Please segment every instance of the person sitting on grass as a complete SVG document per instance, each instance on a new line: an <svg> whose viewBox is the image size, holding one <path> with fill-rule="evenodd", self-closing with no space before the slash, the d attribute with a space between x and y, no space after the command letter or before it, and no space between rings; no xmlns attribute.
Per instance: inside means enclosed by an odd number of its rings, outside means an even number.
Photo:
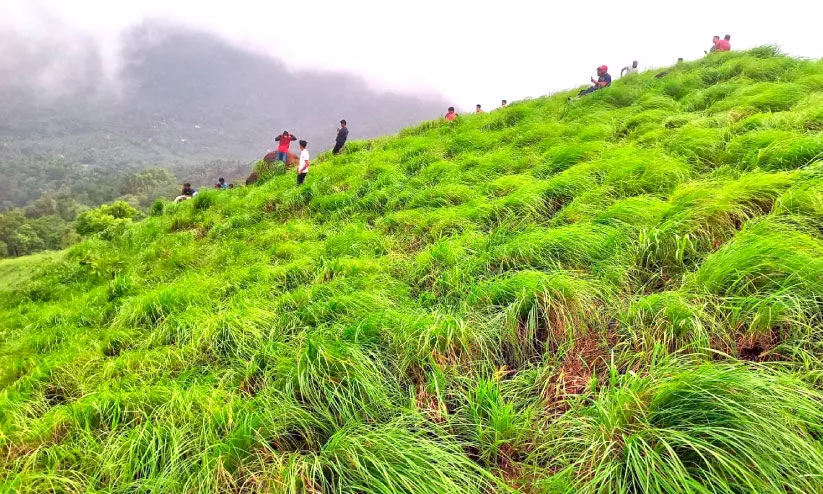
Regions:
<svg viewBox="0 0 823 494"><path fill-rule="evenodd" d="M226 189L229 187L228 186L225 181L224 177L220 177L219 176L218 181L215 185L216 190L217 189Z"/></svg>
<svg viewBox="0 0 823 494"><path fill-rule="evenodd" d="M727 34L723 39L716 35L712 38L713 45L708 51L704 51L706 54L715 52L719 52L730 51L730 35Z"/></svg>
<svg viewBox="0 0 823 494"><path fill-rule="evenodd" d="M307 149L307 141L301 139L299 142L300 151L301 150L299 163L297 167L297 184L298 186L302 185L304 181L308 171L310 163L310 158L309 153Z"/></svg>
<svg viewBox="0 0 823 494"><path fill-rule="evenodd" d="M664 77L668 75L670 71L670 69L666 69L666 70L660 72L655 75L655 78L659 79ZM676 65L678 65L684 62L684 59L681 57L677 59Z"/></svg>
<svg viewBox="0 0 823 494"><path fill-rule="evenodd" d="M632 64L621 69L621 73L619 74L622 76L632 74L638 72L638 61L633 61Z"/></svg>
<svg viewBox="0 0 823 494"><path fill-rule="evenodd" d="M508 100L503 99L501 103L501 108L504 108L508 106L507 101Z"/></svg>
<svg viewBox="0 0 823 494"><path fill-rule="evenodd" d="M290 142L297 140L295 136L284 130L282 134L276 137L275 136L275 141L280 142L276 154L275 161L279 160L283 162L285 167L287 163L288 155L290 147Z"/></svg>
<svg viewBox="0 0 823 494"><path fill-rule="evenodd" d="M455 121L457 117L457 115L454 107L449 107L447 113L444 117L446 121L451 122Z"/></svg>
<svg viewBox="0 0 823 494"><path fill-rule="evenodd" d="M181 193L181 195L177 196L174 201L176 203L189 199L197 195L197 190L193 189L190 183L184 183Z"/></svg>
<svg viewBox="0 0 823 494"><path fill-rule="evenodd" d="M612 79L608 72L608 68L605 64L596 69L597 71L598 79L591 78L592 86L583 90L578 93L578 96L586 95L601 89L607 87L611 84Z"/></svg>
<svg viewBox="0 0 823 494"><path fill-rule="evenodd" d="M477 104L476 107L476 113L481 114L479 113L483 113L483 112L482 108L480 104Z"/></svg>

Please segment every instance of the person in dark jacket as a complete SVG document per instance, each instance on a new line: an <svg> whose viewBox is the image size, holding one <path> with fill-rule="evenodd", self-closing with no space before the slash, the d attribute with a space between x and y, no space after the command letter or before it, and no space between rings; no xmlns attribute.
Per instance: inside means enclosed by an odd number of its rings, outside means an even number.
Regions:
<svg viewBox="0 0 823 494"><path fill-rule="evenodd" d="M347 123L345 119L340 121L341 127L337 131L336 142L332 152L335 156L341 151L345 144L348 136L349 131L347 127Z"/></svg>
<svg viewBox="0 0 823 494"><path fill-rule="evenodd" d="M174 202L177 203L191 198L197 195L197 191L192 187L190 183L184 183L183 187L180 195L175 198Z"/></svg>

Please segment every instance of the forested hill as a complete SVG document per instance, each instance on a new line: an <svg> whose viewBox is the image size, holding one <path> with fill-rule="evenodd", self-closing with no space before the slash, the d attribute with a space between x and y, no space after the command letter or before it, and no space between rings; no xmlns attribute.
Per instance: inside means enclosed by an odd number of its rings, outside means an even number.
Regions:
<svg viewBox="0 0 823 494"><path fill-rule="evenodd" d="M0 65L15 76L0 79L0 161L6 162L35 157L58 158L85 165L113 167L137 163L152 166L199 163L214 160L237 160L245 162L258 158L273 144L273 137L285 128L310 141L318 151L332 146L339 119L349 119L352 138L368 138L397 131L403 126L439 115L447 104L436 96L418 97L376 92L363 80L344 74L316 72L292 72L277 60L238 48L213 34L156 22L147 22L124 33L118 67L112 81L106 76L100 52L92 43L71 59L56 46L32 47L29 41L12 32L3 32L4 42L0 49Z"/></svg>
<svg viewBox="0 0 823 494"><path fill-rule="evenodd" d="M568 101L574 90L451 122L428 121L387 138L352 142L343 154L316 158L302 187L296 186L294 173L264 173L260 184L226 191L207 190L180 204L156 202L146 220L132 221L121 204L95 211L83 225L92 237L58 254L0 262L0 491L368 494L617 493L823 493L823 61L796 60L761 48L747 52L718 53L662 71L633 74L579 100Z"/></svg>

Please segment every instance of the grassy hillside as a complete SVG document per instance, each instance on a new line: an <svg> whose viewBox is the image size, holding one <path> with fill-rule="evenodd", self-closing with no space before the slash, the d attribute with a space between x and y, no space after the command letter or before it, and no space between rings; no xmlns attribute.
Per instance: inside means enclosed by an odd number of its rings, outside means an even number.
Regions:
<svg viewBox="0 0 823 494"><path fill-rule="evenodd" d="M605 90L568 104L564 93L449 123L431 121L388 138L352 143L343 155L318 159L302 188L295 188L293 174L275 176L260 186L208 192L179 205L158 203L147 220L111 229L59 256L30 261L28 276L0 263L0 276L16 278L0 299L0 490L20 492L270 492L306 493L807 492L823 492L823 148L823 61L797 61L765 48L678 65L659 80L651 73L628 76Z"/></svg>

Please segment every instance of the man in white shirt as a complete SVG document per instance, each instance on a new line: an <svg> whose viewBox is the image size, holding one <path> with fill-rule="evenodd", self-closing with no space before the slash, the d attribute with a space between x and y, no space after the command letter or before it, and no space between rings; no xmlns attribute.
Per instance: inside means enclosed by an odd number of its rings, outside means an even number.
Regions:
<svg viewBox="0 0 823 494"><path fill-rule="evenodd" d="M621 69L621 77L625 75L630 75L628 74L636 73L638 70L638 61L633 61L632 65L631 66L627 66Z"/></svg>
<svg viewBox="0 0 823 494"><path fill-rule="evenodd" d="M304 180L309 168L310 162L310 158L309 153L307 149L307 141L301 139L299 142L300 151L301 149L299 162L297 168L297 185L299 186L303 184Z"/></svg>

